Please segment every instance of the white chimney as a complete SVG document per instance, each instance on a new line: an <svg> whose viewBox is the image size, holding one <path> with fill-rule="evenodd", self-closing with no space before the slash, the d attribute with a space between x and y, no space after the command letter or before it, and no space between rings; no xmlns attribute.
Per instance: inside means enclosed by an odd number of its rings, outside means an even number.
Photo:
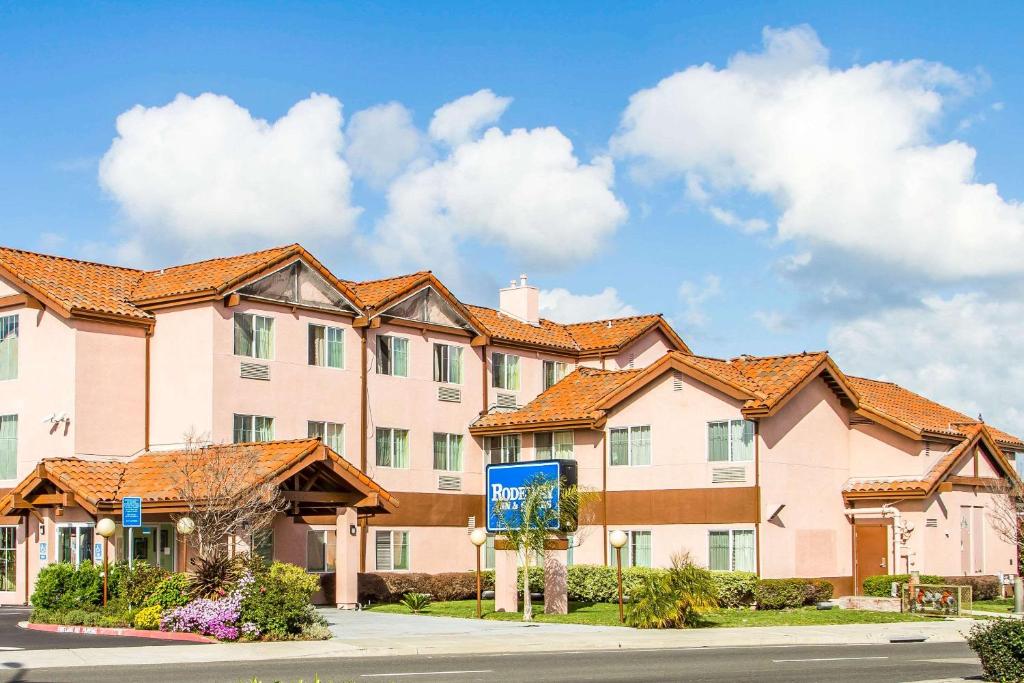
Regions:
<svg viewBox="0 0 1024 683"><path fill-rule="evenodd" d="M499 289L499 307L500 311L512 317L532 325L539 325L539 289L528 284L527 274L522 274L519 281L512 280L507 288Z"/></svg>

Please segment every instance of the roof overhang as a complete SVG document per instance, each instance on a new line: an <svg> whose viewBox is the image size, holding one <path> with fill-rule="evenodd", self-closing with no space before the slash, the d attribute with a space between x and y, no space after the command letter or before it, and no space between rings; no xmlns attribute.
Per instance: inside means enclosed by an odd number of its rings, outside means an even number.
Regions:
<svg viewBox="0 0 1024 683"><path fill-rule="evenodd" d="M849 409L855 411L860 407L860 398L849 382L845 375L827 354L799 383L790 388L769 406L763 406L745 407L742 412L745 417L756 419L770 417L778 413L788 402L821 376L832 391L839 397L841 402Z"/></svg>

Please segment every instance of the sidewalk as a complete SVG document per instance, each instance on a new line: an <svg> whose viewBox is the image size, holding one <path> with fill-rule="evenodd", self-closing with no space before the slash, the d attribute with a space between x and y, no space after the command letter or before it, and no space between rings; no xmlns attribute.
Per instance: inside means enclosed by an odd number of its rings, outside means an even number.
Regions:
<svg viewBox="0 0 1024 683"><path fill-rule="evenodd" d="M969 619L914 623L787 627L731 628L690 630L642 631L624 628L553 624L531 624L332 610L324 610L336 638L329 641L227 644L151 647L30 650L1 653L2 665L6 670L67 667L166 664L328 657L363 657L426 654L486 654L520 652L560 652L630 649L711 648L761 646L880 644L898 640L926 638L928 642L962 642L973 621Z"/></svg>

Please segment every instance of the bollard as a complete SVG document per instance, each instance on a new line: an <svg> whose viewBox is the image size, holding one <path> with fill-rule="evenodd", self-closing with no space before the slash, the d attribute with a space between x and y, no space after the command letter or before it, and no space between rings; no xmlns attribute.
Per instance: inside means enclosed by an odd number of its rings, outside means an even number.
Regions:
<svg viewBox="0 0 1024 683"><path fill-rule="evenodd" d="M1014 614L1024 614L1024 579L1019 575L1015 577L1014 584Z"/></svg>

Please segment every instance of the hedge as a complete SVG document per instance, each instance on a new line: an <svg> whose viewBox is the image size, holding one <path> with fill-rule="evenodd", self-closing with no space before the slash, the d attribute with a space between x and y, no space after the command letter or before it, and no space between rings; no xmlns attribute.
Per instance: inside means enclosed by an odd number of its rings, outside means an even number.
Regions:
<svg viewBox="0 0 1024 683"><path fill-rule="evenodd" d="M1000 583L998 578L994 576L955 576L951 577L944 577L940 583L955 585L967 585L972 587L972 600L988 600L995 599L1000 597Z"/></svg>
<svg viewBox="0 0 1024 683"><path fill-rule="evenodd" d="M795 608L827 600L832 597L834 587L830 582L818 579L789 578L791 579L766 579L758 580L754 589L754 596L758 609L774 609Z"/></svg>
<svg viewBox="0 0 1024 683"><path fill-rule="evenodd" d="M102 577L100 569L91 563L82 562L78 569L68 563L58 563L49 565L40 570L37 577L35 588L30 600L33 607L51 610L73 610L94 607L100 603L102 598Z"/></svg>
<svg viewBox="0 0 1024 683"><path fill-rule="evenodd" d="M1002 619L975 624L968 635L967 643L980 659L986 680L1003 681L1024 681L1024 621L1010 619Z"/></svg>
<svg viewBox="0 0 1024 683"><path fill-rule="evenodd" d="M362 603L377 603L398 602L406 593L427 593L436 601L462 600L476 597L476 579L475 572L453 572L437 574L387 572L361 573L358 577L358 600ZM482 581L482 589L488 590L493 588L493 572L483 572Z"/></svg>
<svg viewBox="0 0 1024 683"><path fill-rule="evenodd" d="M734 608L752 604L754 600L754 592L758 579L756 573L737 571L712 571L712 576L716 586L719 607Z"/></svg>
<svg viewBox="0 0 1024 683"><path fill-rule="evenodd" d="M900 583L909 583L910 579L910 574L894 574L888 575L884 574L865 578L862 582L863 593L867 596L882 597L891 597L891 585L893 582ZM943 584L947 582L943 577L932 575L920 575L920 583L929 584Z"/></svg>

